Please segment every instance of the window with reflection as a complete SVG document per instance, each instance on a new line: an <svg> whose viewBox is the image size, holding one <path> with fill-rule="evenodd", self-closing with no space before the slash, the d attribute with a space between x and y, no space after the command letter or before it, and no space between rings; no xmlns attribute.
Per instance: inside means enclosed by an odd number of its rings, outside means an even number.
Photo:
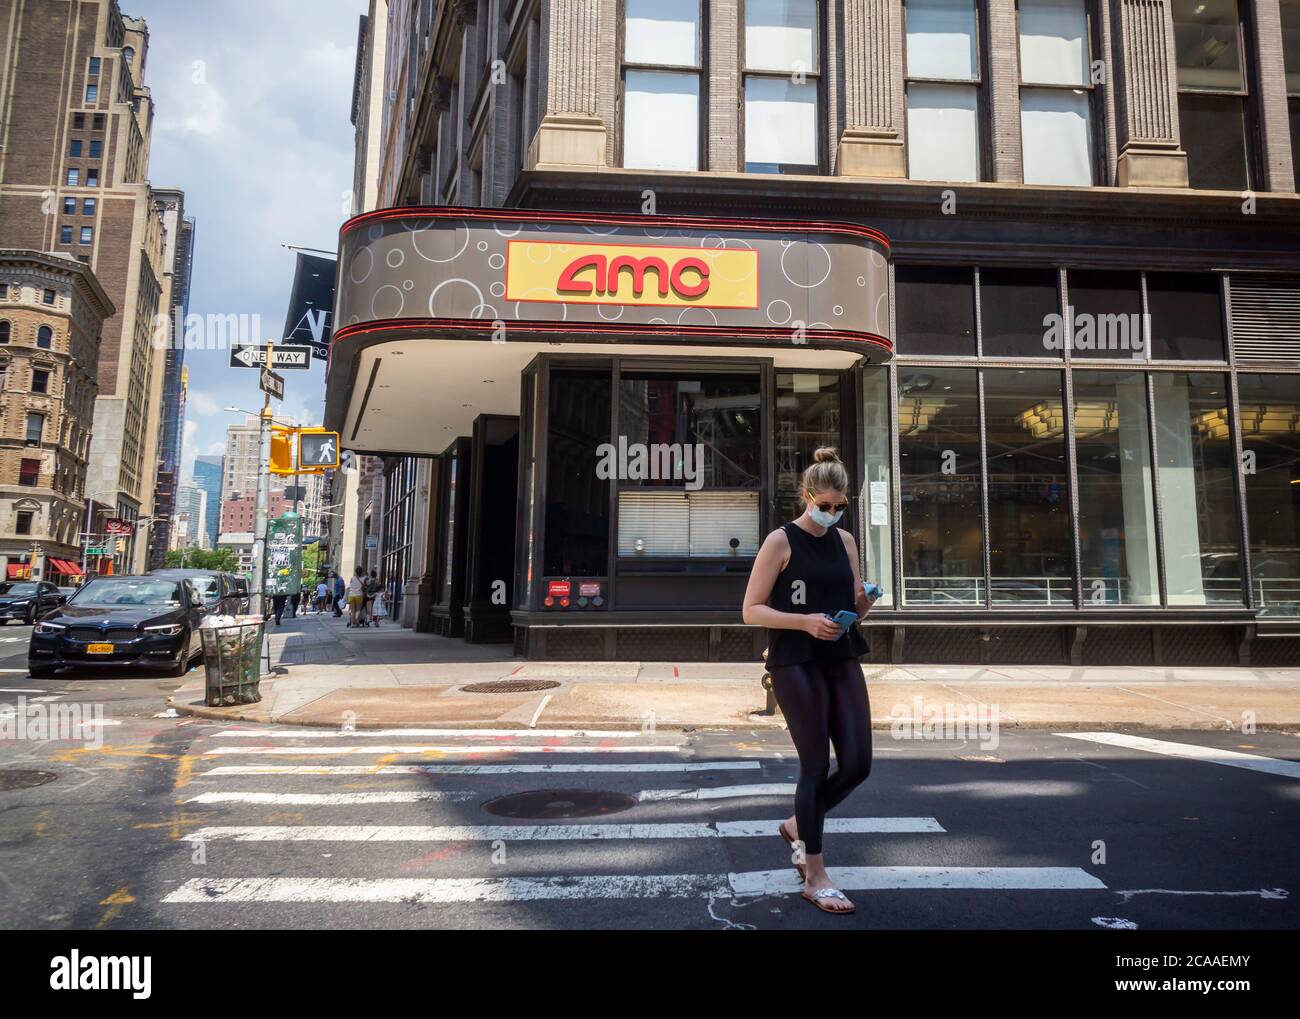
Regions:
<svg viewBox="0 0 1300 1019"><path fill-rule="evenodd" d="M904 11L906 30L906 129L909 178L925 180L974 181L981 179L979 90L981 74L975 0L906 0Z"/></svg>
<svg viewBox="0 0 1300 1019"><path fill-rule="evenodd" d="M976 352L974 270L968 267L924 266L898 265L895 270L896 346L899 354L975 356Z"/></svg>
<svg viewBox="0 0 1300 1019"><path fill-rule="evenodd" d="M1239 374L1237 378L1243 453L1243 470L1250 539L1252 586L1257 607L1264 616L1300 616L1300 376L1280 374Z"/></svg>
<svg viewBox="0 0 1300 1019"><path fill-rule="evenodd" d="M1019 0L1020 102L1024 184L1094 185L1094 150L1089 19L1085 0Z"/></svg>
<svg viewBox="0 0 1300 1019"><path fill-rule="evenodd" d="M802 471L813 462L813 452L820 446L841 447L841 397L840 374L832 373L777 371L776 378L775 482L778 522L796 519L803 511L804 502L799 488Z"/></svg>
<svg viewBox="0 0 1300 1019"><path fill-rule="evenodd" d="M1241 604L1243 599L1235 457L1231 434L1226 377L1218 373L1159 373L1152 374L1156 423L1157 481L1160 502L1167 602L1171 606Z"/></svg>
<svg viewBox="0 0 1300 1019"><path fill-rule="evenodd" d="M1079 541L1084 606L1158 605L1160 601L1149 419L1145 376L1144 372L1075 370L1072 377L1074 405L1073 412L1079 498Z"/></svg>
<svg viewBox="0 0 1300 1019"><path fill-rule="evenodd" d="M546 443L546 475L543 574L554 576L589 575L601 576L607 573L609 544L609 481L598 477L599 445L611 442L611 376L609 370L552 369L550 378Z"/></svg>
<svg viewBox="0 0 1300 1019"><path fill-rule="evenodd" d="M1060 370L989 369L984 371L991 604L1066 606L1073 605L1073 559L1070 523L1069 481L1063 416L1063 379Z"/></svg>
<svg viewBox="0 0 1300 1019"><path fill-rule="evenodd" d="M898 412L903 590L903 604L962 607L985 603L979 434L979 406L975 369L898 367Z"/></svg>
<svg viewBox="0 0 1300 1019"><path fill-rule="evenodd" d="M821 165L819 133L820 40L818 0L745 0L743 11L744 168L748 172L779 173L818 173Z"/></svg>
<svg viewBox="0 0 1300 1019"><path fill-rule="evenodd" d="M624 43L623 166L630 168L699 170L700 108L702 63L700 21L700 0L626 0Z"/></svg>
<svg viewBox="0 0 1300 1019"><path fill-rule="evenodd" d="M1247 91L1241 25L1237 0L1172 0L1177 69L1180 138L1187 155L1189 183L1192 188L1242 190L1251 186L1246 127Z"/></svg>

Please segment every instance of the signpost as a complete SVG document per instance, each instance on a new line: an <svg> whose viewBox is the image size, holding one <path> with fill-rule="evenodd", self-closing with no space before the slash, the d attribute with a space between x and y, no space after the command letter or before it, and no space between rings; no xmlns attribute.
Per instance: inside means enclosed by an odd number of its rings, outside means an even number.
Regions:
<svg viewBox="0 0 1300 1019"><path fill-rule="evenodd" d="M268 349L272 351L270 368L279 369L306 370L310 369L310 360L311 348L306 346L294 346L288 347L268 345L260 346L236 346L231 347L230 356L230 366L237 368L262 368L267 366Z"/></svg>

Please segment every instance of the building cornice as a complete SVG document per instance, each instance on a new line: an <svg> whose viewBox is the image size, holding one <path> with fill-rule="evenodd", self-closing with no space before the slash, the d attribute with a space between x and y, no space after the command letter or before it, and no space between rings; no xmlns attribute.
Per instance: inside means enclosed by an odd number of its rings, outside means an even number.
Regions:
<svg viewBox="0 0 1300 1019"><path fill-rule="evenodd" d="M0 248L0 265L11 266L22 265L79 280L84 295L98 305L104 319L110 318L117 313L117 309L88 265L60 255L27 249Z"/></svg>

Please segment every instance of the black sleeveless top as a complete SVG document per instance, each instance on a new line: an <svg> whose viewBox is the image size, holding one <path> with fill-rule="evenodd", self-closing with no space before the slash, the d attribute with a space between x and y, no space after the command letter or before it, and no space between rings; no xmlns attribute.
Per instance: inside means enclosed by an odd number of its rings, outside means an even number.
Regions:
<svg viewBox="0 0 1300 1019"><path fill-rule="evenodd" d="M781 525L790 547L790 561L776 578L768 604L779 611L801 614L821 612L833 615L840 610L855 611L855 586L852 565L838 528L832 525L822 537L816 537L792 522ZM836 641L818 639L803 631L788 629L768 629L768 664L772 666L793 665L815 660L858 658L869 650L868 643L856 624ZM802 601L795 601L795 581L803 581Z"/></svg>

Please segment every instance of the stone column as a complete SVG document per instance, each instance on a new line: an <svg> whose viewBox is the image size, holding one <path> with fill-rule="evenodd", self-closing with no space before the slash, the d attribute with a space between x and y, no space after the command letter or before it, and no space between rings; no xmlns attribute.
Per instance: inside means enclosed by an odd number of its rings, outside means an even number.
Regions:
<svg viewBox="0 0 1300 1019"><path fill-rule="evenodd" d="M1177 75L1172 14L1169 0L1111 0L1113 43L1108 86L1115 92L1118 145L1117 185L1122 186L1187 188L1188 182L1186 153L1180 147L1177 105Z"/></svg>
<svg viewBox="0 0 1300 1019"><path fill-rule="evenodd" d="M542 28L545 41L546 92L543 118L529 147L527 163L530 169L552 166L606 166L606 126L598 111L598 62L601 46L602 27L601 4L588 0L551 0L543 5Z"/></svg>
<svg viewBox="0 0 1300 1019"><path fill-rule="evenodd" d="M898 178L906 177L906 155L904 141L902 42L902 0L843 0L844 90L845 126L838 143L836 174L842 176Z"/></svg>
<svg viewBox="0 0 1300 1019"><path fill-rule="evenodd" d="M1288 114L1288 90L1285 78L1279 0L1253 0L1254 25L1258 46L1258 81L1250 81L1250 88L1255 94L1262 136L1264 189L1275 192L1295 192L1296 188Z"/></svg>

